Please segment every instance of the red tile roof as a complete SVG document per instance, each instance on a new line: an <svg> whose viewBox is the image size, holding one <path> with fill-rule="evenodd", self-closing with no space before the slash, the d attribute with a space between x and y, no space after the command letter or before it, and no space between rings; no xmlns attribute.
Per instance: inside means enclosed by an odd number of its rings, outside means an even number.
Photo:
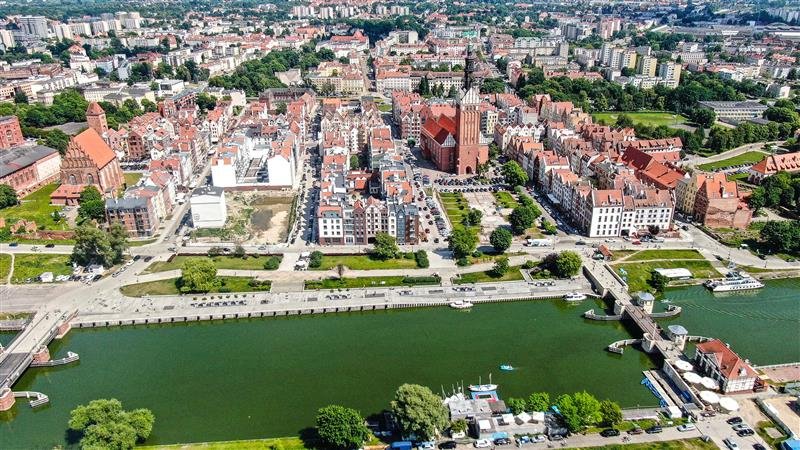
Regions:
<svg viewBox="0 0 800 450"><path fill-rule="evenodd" d="M74 143L78 145L83 152L92 160L99 170L114 160L117 156L114 152L94 129L89 128L81 133L71 138Z"/></svg>
<svg viewBox="0 0 800 450"><path fill-rule="evenodd" d="M757 375L753 369L724 343L717 339L703 343L697 344L696 348L697 352L713 355L720 372L725 378L730 379L756 377Z"/></svg>

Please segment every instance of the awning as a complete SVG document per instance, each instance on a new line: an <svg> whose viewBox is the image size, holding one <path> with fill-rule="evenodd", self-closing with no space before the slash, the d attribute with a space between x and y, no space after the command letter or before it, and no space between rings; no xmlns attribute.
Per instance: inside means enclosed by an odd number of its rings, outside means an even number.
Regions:
<svg viewBox="0 0 800 450"><path fill-rule="evenodd" d="M707 403L712 404L718 404L720 400L720 397L715 393L711 391L705 390L700 392L700 398Z"/></svg>
<svg viewBox="0 0 800 450"><path fill-rule="evenodd" d="M693 365L689 362L684 360L676 360L673 362L673 366L680 371L685 372L691 371L693 369Z"/></svg>
<svg viewBox="0 0 800 450"><path fill-rule="evenodd" d="M516 418L517 423L522 424L529 422L531 419L531 415L526 412L523 411L523 412L517 415Z"/></svg>
<svg viewBox="0 0 800 450"><path fill-rule="evenodd" d="M719 388L719 383L715 380L709 377L702 377L700 384L707 389L714 390L720 389Z"/></svg>
<svg viewBox="0 0 800 450"><path fill-rule="evenodd" d="M719 402L720 407L728 411L736 411L739 409L739 405L737 401L730 397L720 397Z"/></svg>
<svg viewBox="0 0 800 450"><path fill-rule="evenodd" d="M692 372L686 372L682 374L683 378L688 382L692 384L698 384L702 381L702 377L696 373Z"/></svg>

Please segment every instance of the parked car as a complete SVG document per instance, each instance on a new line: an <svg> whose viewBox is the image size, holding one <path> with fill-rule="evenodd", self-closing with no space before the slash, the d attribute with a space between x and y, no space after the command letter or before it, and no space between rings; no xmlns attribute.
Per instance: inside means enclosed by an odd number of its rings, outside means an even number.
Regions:
<svg viewBox="0 0 800 450"><path fill-rule="evenodd" d="M456 442L451 440L452 441L447 441L440 443L438 447L443 450L452 450L456 448L457 447L457 443Z"/></svg>
<svg viewBox="0 0 800 450"><path fill-rule="evenodd" d="M604 437L611 437L618 436L620 435L620 431L616 429L610 428L609 429L605 429L600 432L600 435Z"/></svg>
<svg viewBox="0 0 800 450"><path fill-rule="evenodd" d="M753 449L756 450L766 450L766 446L765 448L762 444L757 443L753 445Z"/></svg>
<svg viewBox="0 0 800 450"><path fill-rule="evenodd" d="M714 411L705 411L701 413L702 418L703 417L714 417L716 416L716 412Z"/></svg>
<svg viewBox="0 0 800 450"><path fill-rule="evenodd" d="M731 438L727 438L723 440L723 443L731 450L739 450L739 447L737 443Z"/></svg>
<svg viewBox="0 0 800 450"><path fill-rule="evenodd" d="M540 434L530 438L530 441L533 443L542 443L546 441L546 437L545 436Z"/></svg>
<svg viewBox="0 0 800 450"><path fill-rule="evenodd" d="M45 245L45 248L54 248L55 246L55 244L51 243L49 243Z"/></svg>
<svg viewBox="0 0 800 450"><path fill-rule="evenodd" d="M636 435L641 434L645 431L643 429L637 426L635 427L627 432L627 433L631 435Z"/></svg>
<svg viewBox="0 0 800 450"><path fill-rule="evenodd" d="M680 425L677 427L677 431L681 432L685 432L692 431L696 430L696 426L693 424L690 423L686 424Z"/></svg>
<svg viewBox="0 0 800 450"><path fill-rule="evenodd" d="M744 437L751 436L755 434L754 430L753 430L749 428L745 428L747 429L742 429L737 432L737 435L740 437Z"/></svg>
<svg viewBox="0 0 800 450"><path fill-rule="evenodd" d="M418 447L419 448L425 450L431 450L435 448L436 446L434 441L424 441L426 442L421 442Z"/></svg>
<svg viewBox="0 0 800 450"><path fill-rule="evenodd" d="M508 438L499 438L494 440L494 444L498 446L509 445L513 442Z"/></svg>
<svg viewBox="0 0 800 450"><path fill-rule="evenodd" d="M727 424L732 425L741 424L743 421L741 417L736 416L731 418L726 421Z"/></svg>
<svg viewBox="0 0 800 450"><path fill-rule="evenodd" d="M479 439L472 444L476 448L488 448L492 446L492 442L490 440L486 439Z"/></svg>
<svg viewBox="0 0 800 450"><path fill-rule="evenodd" d="M645 430L647 434L655 434L660 433L663 431L662 427L658 425L655 425L650 427Z"/></svg>
<svg viewBox="0 0 800 450"><path fill-rule="evenodd" d="M10 248L11 247L17 247L18 245L18 243L16 242L12 242L8 244Z"/></svg>

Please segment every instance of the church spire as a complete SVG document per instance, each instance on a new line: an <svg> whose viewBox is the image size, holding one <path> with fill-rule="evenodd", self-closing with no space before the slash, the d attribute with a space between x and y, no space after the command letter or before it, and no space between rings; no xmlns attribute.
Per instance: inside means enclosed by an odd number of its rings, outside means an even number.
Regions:
<svg viewBox="0 0 800 450"><path fill-rule="evenodd" d="M476 57L472 51L472 47L471 44L468 44L466 56L465 60L464 73L464 90L469 91L474 84L475 80L474 77Z"/></svg>

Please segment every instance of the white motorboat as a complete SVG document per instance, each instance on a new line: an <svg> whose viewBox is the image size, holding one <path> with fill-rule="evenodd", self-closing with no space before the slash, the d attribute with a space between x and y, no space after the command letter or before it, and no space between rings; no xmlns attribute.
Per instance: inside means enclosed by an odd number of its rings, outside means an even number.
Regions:
<svg viewBox="0 0 800 450"><path fill-rule="evenodd" d="M586 295L578 292L571 292L564 295L563 299L567 301L581 301L586 299L587 297Z"/></svg>
<svg viewBox="0 0 800 450"><path fill-rule="evenodd" d="M452 302L448 305L452 308L457 309L468 309L472 307L473 305L471 302L462 300L457 301Z"/></svg>

